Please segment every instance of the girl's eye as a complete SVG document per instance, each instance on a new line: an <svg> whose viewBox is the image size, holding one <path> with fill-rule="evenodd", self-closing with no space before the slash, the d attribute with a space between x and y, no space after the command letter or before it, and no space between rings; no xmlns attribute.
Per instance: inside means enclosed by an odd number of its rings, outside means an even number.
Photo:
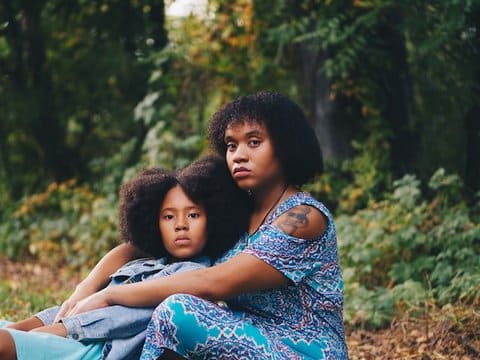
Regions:
<svg viewBox="0 0 480 360"><path fill-rule="evenodd" d="M163 216L164 221L165 220L169 220L173 219L174 216L170 214L167 214Z"/></svg>
<svg viewBox="0 0 480 360"><path fill-rule="evenodd" d="M256 147L260 145L261 143L261 141L256 139L251 139L253 140L249 140L249 145L252 147Z"/></svg>
<svg viewBox="0 0 480 360"><path fill-rule="evenodd" d="M189 216L191 218L196 219L200 217L200 214L198 213L190 213Z"/></svg>

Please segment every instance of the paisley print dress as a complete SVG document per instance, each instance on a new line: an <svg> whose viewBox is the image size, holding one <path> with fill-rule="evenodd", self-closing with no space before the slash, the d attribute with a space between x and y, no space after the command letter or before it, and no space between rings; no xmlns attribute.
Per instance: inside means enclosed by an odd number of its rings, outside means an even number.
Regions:
<svg viewBox="0 0 480 360"><path fill-rule="evenodd" d="M300 192L289 197L270 214L263 225L252 235L245 234L234 247L218 261L222 262L242 252L253 255L277 269L291 280L289 285L278 289L246 293L229 300L227 307L188 294L177 294L169 297L157 307L147 329L147 335L141 359L157 359L168 348L188 359L327 359L343 360L348 358L343 325L343 282L338 261L336 234L332 216L325 206L306 193ZM328 219L327 229L320 237L306 240L287 235L272 224L280 215L298 205L307 205L317 209Z"/></svg>

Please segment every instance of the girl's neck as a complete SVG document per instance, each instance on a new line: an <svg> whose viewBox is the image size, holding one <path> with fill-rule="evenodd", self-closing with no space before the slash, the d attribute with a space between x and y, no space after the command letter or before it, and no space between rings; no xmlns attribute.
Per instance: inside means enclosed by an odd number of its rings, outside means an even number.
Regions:
<svg viewBox="0 0 480 360"><path fill-rule="evenodd" d="M199 255L195 255L191 257L185 258L180 258L174 257L170 255L167 257L167 261L166 264L168 265L179 262L193 261L194 263L195 259L196 259L202 256L200 253Z"/></svg>

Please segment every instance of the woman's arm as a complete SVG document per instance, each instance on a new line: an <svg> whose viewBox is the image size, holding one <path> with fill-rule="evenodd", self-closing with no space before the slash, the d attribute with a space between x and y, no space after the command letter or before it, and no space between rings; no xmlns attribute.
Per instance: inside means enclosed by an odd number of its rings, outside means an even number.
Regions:
<svg viewBox="0 0 480 360"><path fill-rule="evenodd" d="M144 255L136 247L129 243L124 243L111 250L99 261L86 278L77 285L73 293L62 305L60 310L55 319L55 322L59 321L67 313L81 300L93 294L106 286L109 280L109 276L129 261Z"/></svg>
<svg viewBox="0 0 480 360"><path fill-rule="evenodd" d="M252 255L242 253L221 264L208 268L180 273L148 281L106 288L77 303L67 316L92 310L98 308L117 304L134 307L155 306L172 294L185 293L211 300L225 300L241 293L280 287L289 284L289 280L281 273L273 267Z"/></svg>
<svg viewBox="0 0 480 360"><path fill-rule="evenodd" d="M212 300L225 300L242 293L277 288L288 285L292 282L277 269L253 255L242 253L225 262L209 268L185 272L143 282L107 288L79 302L67 315L73 315L98 308L117 304L134 307L155 306L172 294L185 293ZM274 222L275 226L287 234L305 239L316 238L324 232L327 226L327 218L317 210L308 206L301 205L282 215Z"/></svg>

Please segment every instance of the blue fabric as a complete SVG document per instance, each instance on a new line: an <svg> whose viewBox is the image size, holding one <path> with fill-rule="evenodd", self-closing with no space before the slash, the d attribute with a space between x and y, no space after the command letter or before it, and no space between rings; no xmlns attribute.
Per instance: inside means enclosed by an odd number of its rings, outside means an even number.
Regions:
<svg viewBox="0 0 480 360"><path fill-rule="evenodd" d="M292 284L278 289L254 292L240 295L230 301L230 308L225 309L214 303L189 295L175 295L168 298L158 306L147 329L147 335L141 359L157 359L166 347L187 358L194 359L220 358L225 359L327 359L343 360L348 358L343 325L343 282L338 261L336 234L332 216L325 206L306 193L298 193L291 196L276 209L254 235L245 234L231 251L218 261L223 262L242 252L253 255L274 267L292 280ZM293 237L271 225L277 217L298 205L309 205L319 210L328 220L327 228L319 238L307 240Z"/></svg>
<svg viewBox="0 0 480 360"><path fill-rule="evenodd" d="M96 360L101 359L102 355L103 342L96 342L84 343L49 334L36 332L27 332L10 329L5 329L10 333L15 343L18 360ZM0 320L0 328L6 326L8 322Z"/></svg>
<svg viewBox="0 0 480 360"><path fill-rule="evenodd" d="M83 359L82 348L85 352L85 356L94 356L89 353L98 355L97 351L93 352L87 344L95 344L95 348L101 346L100 355L94 359L133 359L139 357L145 337L146 327L151 318L154 308L137 308L115 305L65 318L62 321L67 330L67 339L58 336L55 343L60 345L63 349L62 340L68 340L64 346L73 341L82 344L73 354L80 354L77 359ZM212 265L208 257L202 256L191 260L167 264L167 258L155 259L137 259L126 264L111 276L110 286L117 286L128 283L146 281L180 272L203 268ZM38 337L35 333L18 334L15 339L22 342L31 339L33 346L21 350L27 355L30 348L30 358L35 357L37 353L37 342L42 340L43 336ZM55 306L42 311L35 315L46 325L51 325L61 307ZM57 354L62 354L56 349L49 350L41 346L42 354L51 355L53 359ZM75 359L74 356L67 359Z"/></svg>

